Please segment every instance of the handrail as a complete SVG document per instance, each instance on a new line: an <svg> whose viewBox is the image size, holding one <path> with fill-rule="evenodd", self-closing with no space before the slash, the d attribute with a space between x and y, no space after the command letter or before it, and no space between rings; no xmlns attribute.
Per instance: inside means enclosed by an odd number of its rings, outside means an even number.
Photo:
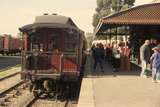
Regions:
<svg viewBox="0 0 160 107"><path fill-rule="evenodd" d="M48 60L49 57L50 61L51 64L52 62L51 61L55 61L55 59L50 58L55 55L55 56L58 55L59 57L59 63L57 67L61 74L63 72L63 68L64 64L63 60L67 58L68 59L69 58L73 59L71 58L76 58L75 63L79 64L78 63L79 61L78 56L79 58L78 54L74 53L60 53L46 52L39 52L38 55L34 55L34 52L30 51L24 51L23 58L25 58L32 57L34 61L32 63L33 68L31 68L35 70L35 74L36 73L39 67L38 67L39 65L38 66L39 61L38 60L42 58L40 57L45 57L41 59L47 59L45 58L46 56ZM44 68L43 67L42 65L40 68L42 67L43 68L41 69L46 69ZM42 63L46 63L44 62L42 61ZM25 59L24 59L25 61L27 60ZM48 62L49 61L45 62L48 63Z"/></svg>
<svg viewBox="0 0 160 107"><path fill-rule="evenodd" d="M52 54L50 55L55 54L56 55L57 53L57 55L61 54L66 55L78 55L78 53L68 52L62 52L56 53L49 51L42 51L44 52L38 51L39 54ZM34 54L34 52L32 51L23 51L23 53L28 54Z"/></svg>

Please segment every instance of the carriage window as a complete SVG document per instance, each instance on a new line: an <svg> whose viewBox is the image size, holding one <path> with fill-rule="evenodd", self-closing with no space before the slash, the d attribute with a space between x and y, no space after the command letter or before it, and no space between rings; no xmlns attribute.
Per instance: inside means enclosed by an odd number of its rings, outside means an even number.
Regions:
<svg viewBox="0 0 160 107"><path fill-rule="evenodd" d="M32 47L33 51L39 51L39 45L37 44L33 44L33 49Z"/></svg>
<svg viewBox="0 0 160 107"><path fill-rule="evenodd" d="M40 47L40 51L43 52L44 50L43 44L41 42Z"/></svg>
<svg viewBox="0 0 160 107"><path fill-rule="evenodd" d="M48 51L52 51L53 49L53 42L51 40L49 44L48 42Z"/></svg>
<svg viewBox="0 0 160 107"><path fill-rule="evenodd" d="M66 37L65 40L65 51L68 52L76 52L78 50L77 46L78 48L78 43L77 45L78 41L77 36L75 35L68 35L67 39Z"/></svg>

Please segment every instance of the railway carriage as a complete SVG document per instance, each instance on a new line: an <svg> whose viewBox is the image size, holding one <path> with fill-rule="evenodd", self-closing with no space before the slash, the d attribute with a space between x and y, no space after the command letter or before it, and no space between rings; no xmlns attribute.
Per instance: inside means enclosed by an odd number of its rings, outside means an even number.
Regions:
<svg viewBox="0 0 160 107"><path fill-rule="evenodd" d="M26 25L22 27L19 29L23 34L24 45L24 49L22 51L22 67L21 78L24 80L29 80L31 84L30 83L30 88L33 93L36 94L40 91L47 92L57 92L57 90L63 91L67 89L74 88L77 83L79 82L79 78L82 73L82 68L84 68L85 61L86 57L85 52L87 44L86 43L86 39L84 35L84 32L78 28L72 20L71 18L54 14L52 15L47 15L37 16L34 23L32 24Z"/></svg>
<svg viewBox="0 0 160 107"><path fill-rule="evenodd" d="M2 54L11 55L16 55L16 54L20 55L22 46L21 47L22 43L22 40L20 38L16 38L9 35L4 35L4 39L3 42L4 40L3 50Z"/></svg>
<svg viewBox="0 0 160 107"><path fill-rule="evenodd" d="M4 42L3 44L4 40L4 37L0 36L0 53L4 52L3 51L3 46Z"/></svg>
<svg viewBox="0 0 160 107"><path fill-rule="evenodd" d="M5 35L0 36L0 54L5 55L18 55L16 54L20 55L22 46L21 47L22 43L22 40L19 38L12 37L11 35L3 34Z"/></svg>

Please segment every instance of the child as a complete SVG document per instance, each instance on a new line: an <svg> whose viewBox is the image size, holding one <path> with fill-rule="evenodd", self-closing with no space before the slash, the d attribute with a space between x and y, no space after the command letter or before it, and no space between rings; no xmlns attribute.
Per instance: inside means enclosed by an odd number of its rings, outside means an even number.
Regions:
<svg viewBox="0 0 160 107"><path fill-rule="evenodd" d="M152 63L152 82L160 82L160 76L159 78L160 70L160 49L157 47L155 47L152 49L154 52L151 57L150 59Z"/></svg>

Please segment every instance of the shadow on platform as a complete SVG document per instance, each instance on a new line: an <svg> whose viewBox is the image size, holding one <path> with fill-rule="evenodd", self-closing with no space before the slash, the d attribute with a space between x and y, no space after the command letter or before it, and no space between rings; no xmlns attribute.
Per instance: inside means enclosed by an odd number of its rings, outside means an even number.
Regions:
<svg viewBox="0 0 160 107"><path fill-rule="evenodd" d="M110 78L110 76L114 77L121 76L139 76L141 71L141 67L140 66L135 64L136 63L131 63L131 70L129 71L125 71L120 69L118 72L113 72L113 68L112 65L107 62L105 62L103 63L104 71L104 72L101 71L99 65L97 67L96 72L93 72L93 59L89 56L87 59L85 68L84 73L84 78L101 78L109 76ZM151 76L151 71L148 71L148 74L146 75Z"/></svg>

